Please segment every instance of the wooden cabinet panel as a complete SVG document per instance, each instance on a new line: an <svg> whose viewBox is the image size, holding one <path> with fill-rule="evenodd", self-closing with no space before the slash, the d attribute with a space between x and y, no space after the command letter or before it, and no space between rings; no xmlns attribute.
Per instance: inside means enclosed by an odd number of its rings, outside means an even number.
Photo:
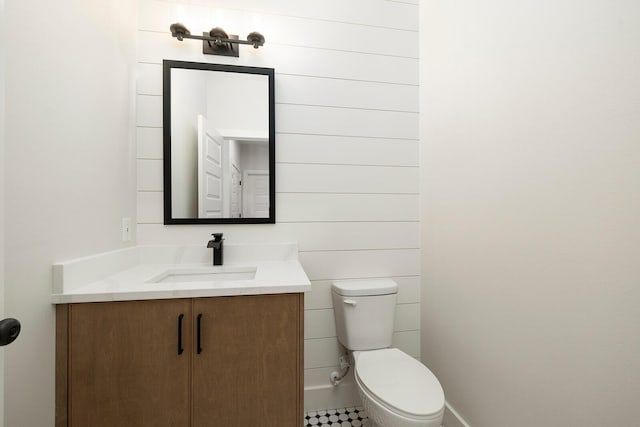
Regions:
<svg viewBox="0 0 640 427"><path fill-rule="evenodd" d="M194 351L192 380L193 384L193 427L244 427L248 426L275 427L298 427L302 422L301 381L301 294L281 294L275 295L205 298L195 299L193 308L195 335L197 328L197 317L201 314L201 352Z"/></svg>
<svg viewBox="0 0 640 427"><path fill-rule="evenodd" d="M74 304L69 306L68 329L68 401L69 425L75 427L151 426L184 427L190 426L190 391L189 374L191 338L191 299L176 300L130 301L125 302ZM184 313L183 328L184 354L178 355L178 315Z"/></svg>
<svg viewBox="0 0 640 427"><path fill-rule="evenodd" d="M270 295L72 304L57 306L56 427L95 427L132 426L139 427L298 427L302 424L303 395L303 294ZM178 316L184 314L182 324L182 354L178 354ZM200 342L196 339L200 314Z"/></svg>

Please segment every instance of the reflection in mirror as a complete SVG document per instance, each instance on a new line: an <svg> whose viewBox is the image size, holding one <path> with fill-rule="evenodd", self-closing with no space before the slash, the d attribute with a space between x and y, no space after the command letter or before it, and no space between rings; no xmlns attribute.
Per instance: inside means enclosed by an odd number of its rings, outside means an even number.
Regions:
<svg viewBox="0 0 640 427"><path fill-rule="evenodd" d="M164 61L164 86L165 224L188 223L275 223L274 156L273 69Z"/></svg>

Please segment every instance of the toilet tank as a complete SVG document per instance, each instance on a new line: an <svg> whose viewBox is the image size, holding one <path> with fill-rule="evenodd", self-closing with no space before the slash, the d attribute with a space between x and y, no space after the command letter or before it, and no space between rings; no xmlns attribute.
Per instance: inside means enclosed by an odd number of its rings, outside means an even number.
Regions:
<svg viewBox="0 0 640 427"><path fill-rule="evenodd" d="M392 279L369 279L363 280L335 281L332 285L332 295L338 339L343 346L352 351L361 350L370 350L391 347L394 328L396 299L398 286Z"/></svg>

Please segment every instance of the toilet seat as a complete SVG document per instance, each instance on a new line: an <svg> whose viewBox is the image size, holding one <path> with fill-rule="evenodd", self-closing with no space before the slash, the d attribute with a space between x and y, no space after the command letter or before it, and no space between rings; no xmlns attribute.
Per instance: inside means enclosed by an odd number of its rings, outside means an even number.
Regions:
<svg viewBox="0 0 640 427"><path fill-rule="evenodd" d="M428 368L412 357L395 348L354 352L356 380L376 402L390 410L407 418L428 420L441 415L444 409L444 392L436 377Z"/></svg>

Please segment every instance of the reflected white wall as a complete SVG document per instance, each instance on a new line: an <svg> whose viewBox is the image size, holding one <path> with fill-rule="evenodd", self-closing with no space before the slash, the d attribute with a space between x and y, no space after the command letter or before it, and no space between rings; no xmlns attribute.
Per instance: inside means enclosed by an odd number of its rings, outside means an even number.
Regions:
<svg viewBox="0 0 640 427"><path fill-rule="evenodd" d="M172 75L171 111L172 125L171 161L172 175L171 183L172 191L172 217L177 218L198 218L198 145L197 116L201 114L208 119L206 99L202 92L206 86L207 72L198 70L188 70L176 68L171 71Z"/></svg>
<svg viewBox="0 0 640 427"><path fill-rule="evenodd" d="M262 75L243 74L219 72L213 73L209 72L207 80L207 109L209 116L213 121L215 127L219 129L251 131L268 136L269 115L268 76Z"/></svg>
<svg viewBox="0 0 640 427"><path fill-rule="evenodd" d="M268 162L269 148L267 142L247 142L240 144L241 161L242 169L245 170L268 170L269 166Z"/></svg>

